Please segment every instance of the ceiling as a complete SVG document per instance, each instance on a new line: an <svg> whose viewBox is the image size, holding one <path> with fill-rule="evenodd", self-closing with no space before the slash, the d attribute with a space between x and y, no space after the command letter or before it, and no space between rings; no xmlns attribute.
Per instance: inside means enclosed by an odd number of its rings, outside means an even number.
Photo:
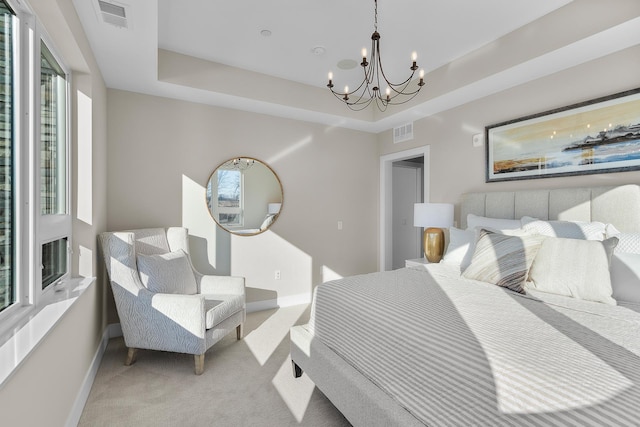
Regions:
<svg viewBox="0 0 640 427"><path fill-rule="evenodd" d="M453 106L464 93L441 93L436 99L420 100L386 116L364 111L356 115L331 97L336 107L329 110L285 101L269 94L277 87L286 92L289 83L312 97L326 97L327 72L333 71L336 86L353 85L363 71L359 66L352 70L342 70L336 65L343 60L359 60L362 47L370 48L374 17L374 2L369 0L273 0L269 1L249 0L222 1L218 0L107 0L126 8L128 29L119 28L103 21L96 0L74 0L75 6L108 87L275 115L375 132L387 129L408 119L414 120ZM419 64L428 74L568 4L572 0L381 0L378 9L378 29L380 33L383 65L391 80L402 81L409 75L410 54L417 51ZM252 91L242 90L236 82L216 82L224 90L172 83L160 79L158 48L211 62L212 66L225 65L256 85ZM503 87L495 80L475 83L489 87L483 91L481 86L470 88L480 96L503 89L514 83L505 78ZM540 63L534 66L552 73L557 66ZM539 77L539 73L521 73L520 80ZM423 92L431 90L428 79ZM605 48L599 55L605 54L614 48Z"/></svg>

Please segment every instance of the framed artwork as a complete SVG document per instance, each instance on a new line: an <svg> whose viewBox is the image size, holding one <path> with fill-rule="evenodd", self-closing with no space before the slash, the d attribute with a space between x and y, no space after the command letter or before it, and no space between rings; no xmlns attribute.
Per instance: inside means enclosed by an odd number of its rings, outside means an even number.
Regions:
<svg viewBox="0 0 640 427"><path fill-rule="evenodd" d="M636 170L640 170L640 88L609 96L485 127L487 171L486 182L527 179Z"/></svg>

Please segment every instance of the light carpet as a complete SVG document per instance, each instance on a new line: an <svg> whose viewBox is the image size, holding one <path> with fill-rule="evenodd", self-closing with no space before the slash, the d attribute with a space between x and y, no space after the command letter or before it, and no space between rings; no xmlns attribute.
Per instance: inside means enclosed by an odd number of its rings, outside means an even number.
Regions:
<svg viewBox="0 0 640 427"><path fill-rule="evenodd" d="M308 305L249 313L245 325L245 338L238 342L233 332L208 350L205 357L205 372L200 376L193 375L194 361L191 355L145 350L139 350L136 363L128 367L123 365L127 351L122 338L110 339L78 426L345 426L349 426L348 421L314 385L306 375L298 379L292 378L288 330L293 325L306 323L308 319Z"/></svg>

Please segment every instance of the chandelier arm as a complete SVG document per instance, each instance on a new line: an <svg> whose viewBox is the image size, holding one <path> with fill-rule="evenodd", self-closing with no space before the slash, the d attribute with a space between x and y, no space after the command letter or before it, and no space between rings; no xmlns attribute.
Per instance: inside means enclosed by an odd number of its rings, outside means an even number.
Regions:
<svg viewBox="0 0 640 427"><path fill-rule="evenodd" d="M363 81L358 88L354 89L355 90L348 92L344 92L336 91L332 88L334 87L329 87L332 93L337 96L338 95L342 96L341 97L352 95L359 91L361 89L362 89L365 84L365 81Z"/></svg>
<svg viewBox="0 0 640 427"><path fill-rule="evenodd" d="M422 87L418 86L418 89L413 92L406 92L406 90L412 82L414 80L408 79L406 81L402 83L397 85L391 86L391 88L395 94L392 96L394 97L402 95L411 95L418 92L421 88ZM399 87L402 86L400 90L396 89Z"/></svg>
<svg viewBox="0 0 640 427"><path fill-rule="evenodd" d="M362 93L355 97L344 99L344 93L338 92L332 90L332 94L349 106L358 105L356 106L365 105L357 110L365 108L370 104L371 98L370 91L369 94L369 98L364 99L364 97L368 90L368 87L363 87L362 83L361 86L356 90L348 93L347 95L355 95L362 87ZM354 101L351 99L358 98Z"/></svg>
<svg viewBox="0 0 640 427"><path fill-rule="evenodd" d="M378 66L385 82L395 91L398 92L395 88L400 86L405 85L410 82L413 78L415 74L415 68L406 80L400 83L393 83L386 77L381 60L381 53L379 47L378 48Z"/></svg>
<svg viewBox="0 0 640 427"><path fill-rule="evenodd" d="M405 94L404 95L399 101L394 101L394 97L395 98L401 95L394 95L396 96L390 98L389 104L394 105L400 105L410 101L411 100L417 95L418 91L413 92Z"/></svg>

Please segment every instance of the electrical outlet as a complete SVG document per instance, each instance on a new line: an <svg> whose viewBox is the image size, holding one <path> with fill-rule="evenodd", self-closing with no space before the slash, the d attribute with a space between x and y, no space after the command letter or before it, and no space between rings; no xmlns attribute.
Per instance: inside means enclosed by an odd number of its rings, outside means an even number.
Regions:
<svg viewBox="0 0 640 427"><path fill-rule="evenodd" d="M281 274L280 270L275 270L274 276L275 280L280 280L281 278Z"/></svg>

